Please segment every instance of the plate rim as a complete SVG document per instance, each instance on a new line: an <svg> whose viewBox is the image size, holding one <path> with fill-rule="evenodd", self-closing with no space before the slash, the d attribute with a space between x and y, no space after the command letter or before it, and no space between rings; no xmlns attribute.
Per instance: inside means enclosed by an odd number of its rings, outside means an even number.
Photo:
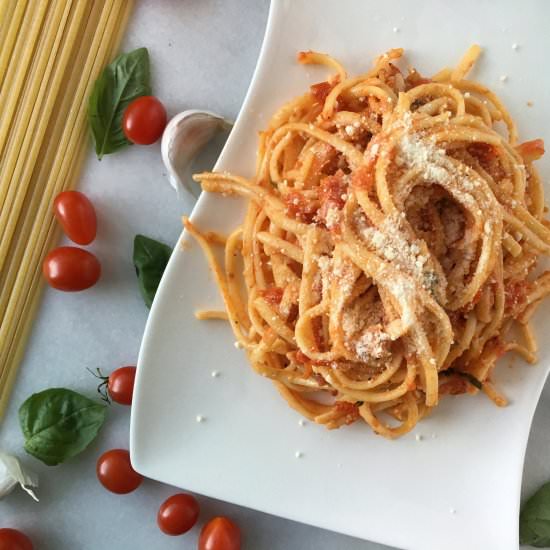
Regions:
<svg viewBox="0 0 550 550"><path fill-rule="evenodd" d="M223 162L224 155L232 147L232 143L235 139L249 105L252 100L260 75L264 66L263 59L267 54L269 45L275 26L276 13L280 8L283 0L270 0L270 4L263 39L251 80L234 124L213 169L216 170L217 166ZM178 238L170 257L156 292L146 323L141 341L137 364L134 394L139 396L142 392L143 378L143 368L140 367L155 325L159 300L158 299L167 283L168 279L167 274L173 267L178 252L178 248L187 232L184 228ZM141 458L138 451L137 439L138 429L138 407L132 406L130 414L130 432L129 449L132 466L138 471L145 471L147 466L140 462ZM207 194L202 192L193 207L189 217L193 218L201 208Z"/></svg>

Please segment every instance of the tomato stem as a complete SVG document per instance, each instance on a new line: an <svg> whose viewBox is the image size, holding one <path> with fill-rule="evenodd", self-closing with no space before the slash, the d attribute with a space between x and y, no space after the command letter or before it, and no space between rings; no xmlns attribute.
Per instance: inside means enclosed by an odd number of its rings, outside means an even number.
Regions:
<svg viewBox="0 0 550 550"><path fill-rule="evenodd" d="M102 400L108 404L111 404L111 399L109 398L108 387L109 377L102 374L100 368L96 368L96 372L95 372L88 368L86 368L92 375L102 381L97 387L97 391L100 395Z"/></svg>

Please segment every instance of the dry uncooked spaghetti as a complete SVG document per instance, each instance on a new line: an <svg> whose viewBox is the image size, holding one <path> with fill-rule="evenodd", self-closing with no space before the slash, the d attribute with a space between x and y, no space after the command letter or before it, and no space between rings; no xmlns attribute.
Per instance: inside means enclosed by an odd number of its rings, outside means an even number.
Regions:
<svg viewBox="0 0 550 550"><path fill-rule="evenodd" d="M406 433L437 404L441 395L483 391L499 406L507 403L490 382L497 359L506 351L518 351L528 362L536 361L536 342L528 321L534 309L550 291L550 272L529 278L540 255L550 253L550 229L544 217L543 189L532 163L545 152L540 139L518 145L516 127L498 97L484 86L465 78L481 50L473 45L455 69L446 69L429 79L412 70L405 77L395 64L403 50L392 50L378 58L371 72L351 78L337 61L323 53L301 52L299 63L319 63L336 70L336 74L280 108L261 137L256 177L251 181L229 174L205 173L195 176L205 191L240 195L250 200L245 221L225 242L225 264L222 269L212 253L212 241L186 218L185 227L201 244L217 279L234 332L256 372L271 378L288 403L308 418L333 429L362 418L379 434L392 438ZM242 255L244 285L240 284L236 258ZM512 325L518 325L518 339L506 338ZM495 130L496 123L505 123L505 137Z"/></svg>
<svg viewBox="0 0 550 550"><path fill-rule="evenodd" d="M102 69L117 52L134 0L0 0L0 316L0 418L4 412L39 302L43 281L41 266L44 256L58 239L57 226L51 212L52 200L61 191L75 186L88 143L86 112L87 100L92 86Z"/></svg>

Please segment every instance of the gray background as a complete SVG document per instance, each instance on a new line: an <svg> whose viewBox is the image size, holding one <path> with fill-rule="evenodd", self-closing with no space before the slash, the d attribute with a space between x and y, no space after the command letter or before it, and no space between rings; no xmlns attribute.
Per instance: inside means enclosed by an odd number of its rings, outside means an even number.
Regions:
<svg viewBox="0 0 550 550"><path fill-rule="evenodd" d="M104 268L101 282L89 291L77 294L63 294L47 288L6 416L0 427L0 448L23 457L25 464L40 474L39 505L18 490L0 503L0 527L19 527L31 536L37 550L158 549L195 549L200 526L212 515L229 515L241 525L245 548L256 550L380 550L386 548L199 496L202 512L197 526L185 536L170 538L156 528L156 513L161 502L176 490L147 479L135 493L123 497L110 494L101 487L95 477L96 456L108 448L128 446L129 408L113 405L102 433L87 452L61 466L49 468L22 453L23 440L17 423L17 408L31 393L53 386L65 386L94 395L95 381L85 369L99 367L108 372L124 364L135 364L147 313L137 289L131 258L133 235L140 232L173 245L181 231L180 215L191 211L191 201L177 200L165 177L158 144L149 148L133 147L99 162L90 154L79 186L95 203L99 222L98 239L89 247L100 259ZM123 49L147 46L151 54L154 92L164 101L170 116L186 108L207 108L233 119L237 114L251 78L263 36L269 0L139 0L132 16ZM550 477L548 455L550 432L546 427L550 414L550 385L546 386L536 413L526 457L523 492L527 496ZM209 149L198 162L205 168L212 166L220 144Z"/></svg>

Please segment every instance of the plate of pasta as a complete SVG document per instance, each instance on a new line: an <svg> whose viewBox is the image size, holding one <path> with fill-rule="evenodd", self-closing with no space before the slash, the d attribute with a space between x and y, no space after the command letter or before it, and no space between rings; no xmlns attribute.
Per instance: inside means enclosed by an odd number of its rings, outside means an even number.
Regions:
<svg viewBox="0 0 550 550"><path fill-rule="evenodd" d="M536 34L545 5L532 1L517 21L512 2L503 2L497 22L490 7L467 0L459 13L434 1L412 6L396 1L380 3L351 0L341 3L273 0L259 63L237 122L214 170L193 176L203 191L168 265L150 314L140 354L131 429L132 462L142 474L197 492L306 523L394 546L413 550L517 548L521 473L531 420L550 365L550 349L539 337L549 312L544 300L550 292L550 274L544 260L550 253L550 225L546 214L544 180L550 169L543 156L549 106L543 101L549 78L541 74L543 34ZM451 31L467 24L467 31L458 36Z"/></svg>

